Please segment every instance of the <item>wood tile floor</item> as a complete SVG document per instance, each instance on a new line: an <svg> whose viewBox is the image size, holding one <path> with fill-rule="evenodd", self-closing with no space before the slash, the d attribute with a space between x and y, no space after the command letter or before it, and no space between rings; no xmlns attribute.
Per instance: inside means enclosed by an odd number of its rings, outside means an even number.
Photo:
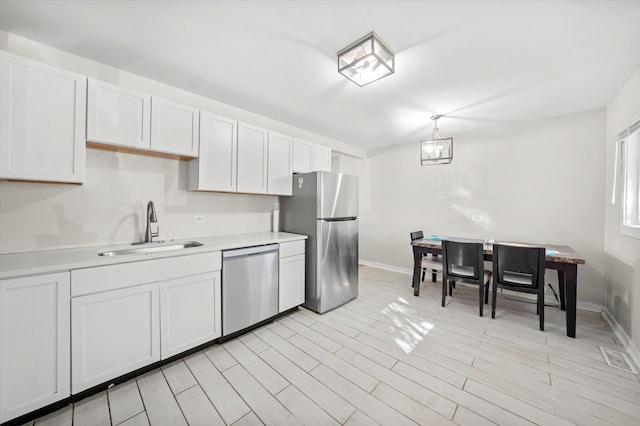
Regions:
<svg viewBox="0 0 640 426"><path fill-rule="evenodd" d="M576 340L566 337L564 313L556 308L546 308L546 331L539 331L534 305L507 300L499 295L497 319L491 321L489 308L482 319L477 314L477 288L459 286L444 308L440 306L440 283L423 283L420 298L413 297L409 276L367 267L360 267L360 297L342 307L321 316L302 309L271 324L221 345L216 345L37 420L34 425L259 425L332 425L403 424L516 425L636 425L640 424L640 381L638 376L607 366L598 346L621 350L607 324L598 313L578 311Z"/></svg>

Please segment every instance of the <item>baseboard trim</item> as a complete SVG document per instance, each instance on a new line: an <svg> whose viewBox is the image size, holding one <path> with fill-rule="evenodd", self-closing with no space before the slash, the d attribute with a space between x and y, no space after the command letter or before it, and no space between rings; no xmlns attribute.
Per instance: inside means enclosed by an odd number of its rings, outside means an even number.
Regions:
<svg viewBox="0 0 640 426"><path fill-rule="evenodd" d="M359 259L359 264L362 265L376 268L404 274L409 275L413 275L413 269L407 268L402 268L395 266L387 264Z"/></svg>
<svg viewBox="0 0 640 426"><path fill-rule="evenodd" d="M602 315L611 327L616 337L622 344L625 349L635 363L637 367L640 367L640 353L624 330L616 320L614 316L610 313L606 306L602 309Z"/></svg>
<svg viewBox="0 0 640 426"><path fill-rule="evenodd" d="M589 302L577 301L576 307L577 309L589 311L598 313L602 313L604 306L599 304L591 303Z"/></svg>

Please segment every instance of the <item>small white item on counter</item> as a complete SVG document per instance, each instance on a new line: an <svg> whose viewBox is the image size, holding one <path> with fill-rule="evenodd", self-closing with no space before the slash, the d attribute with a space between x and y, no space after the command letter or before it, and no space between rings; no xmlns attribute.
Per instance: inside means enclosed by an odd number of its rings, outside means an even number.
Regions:
<svg viewBox="0 0 640 426"><path fill-rule="evenodd" d="M277 201L274 206L274 209L272 213L272 232L279 232L279 204Z"/></svg>

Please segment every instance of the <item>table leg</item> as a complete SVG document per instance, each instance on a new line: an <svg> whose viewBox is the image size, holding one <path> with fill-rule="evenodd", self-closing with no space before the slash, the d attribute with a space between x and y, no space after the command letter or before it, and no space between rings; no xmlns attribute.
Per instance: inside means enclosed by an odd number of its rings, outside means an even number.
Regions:
<svg viewBox="0 0 640 426"><path fill-rule="evenodd" d="M576 334L576 310L577 288L577 264L567 264L565 269L566 303L566 316L567 336L575 338Z"/></svg>
<svg viewBox="0 0 640 426"><path fill-rule="evenodd" d="M566 302L565 287L566 289L565 275L563 270L559 270L557 271L558 275L558 281L560 302L560 306L561 310L565 311L566 309Z"/></svg>
<svg viewBox="0 0 640 426"><path fill-rule="evenodd" d="M414 260L414 269L413 273L412 286L414 289L414 296L419 296L420 288L420 276L423 251L419 246L413 246Z"/></svg>

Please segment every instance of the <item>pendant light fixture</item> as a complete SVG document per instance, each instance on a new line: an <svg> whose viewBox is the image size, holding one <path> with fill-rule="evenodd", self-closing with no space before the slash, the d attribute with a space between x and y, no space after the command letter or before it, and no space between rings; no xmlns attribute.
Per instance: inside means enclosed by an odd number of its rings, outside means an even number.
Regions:
<svg viewBox="0 0 640 426"><path fill-rule="evenodd" d="M423 166L427 165L450 164L453 158L453 138L442 138L437 127L437 121L444 116L436 114L431 116L431 119L434 120L434 129L431 139L427 140L421 141L421 165Z"/></svg>
<svg viewBox="0 0 640 426"><path fill-rule="evenodd" d="M383 42L379 39L375 32L371 32L338 52L338 71L346 77L358 85L363 86L394 73L395 69L395 60L393 51Z"/></svg>

